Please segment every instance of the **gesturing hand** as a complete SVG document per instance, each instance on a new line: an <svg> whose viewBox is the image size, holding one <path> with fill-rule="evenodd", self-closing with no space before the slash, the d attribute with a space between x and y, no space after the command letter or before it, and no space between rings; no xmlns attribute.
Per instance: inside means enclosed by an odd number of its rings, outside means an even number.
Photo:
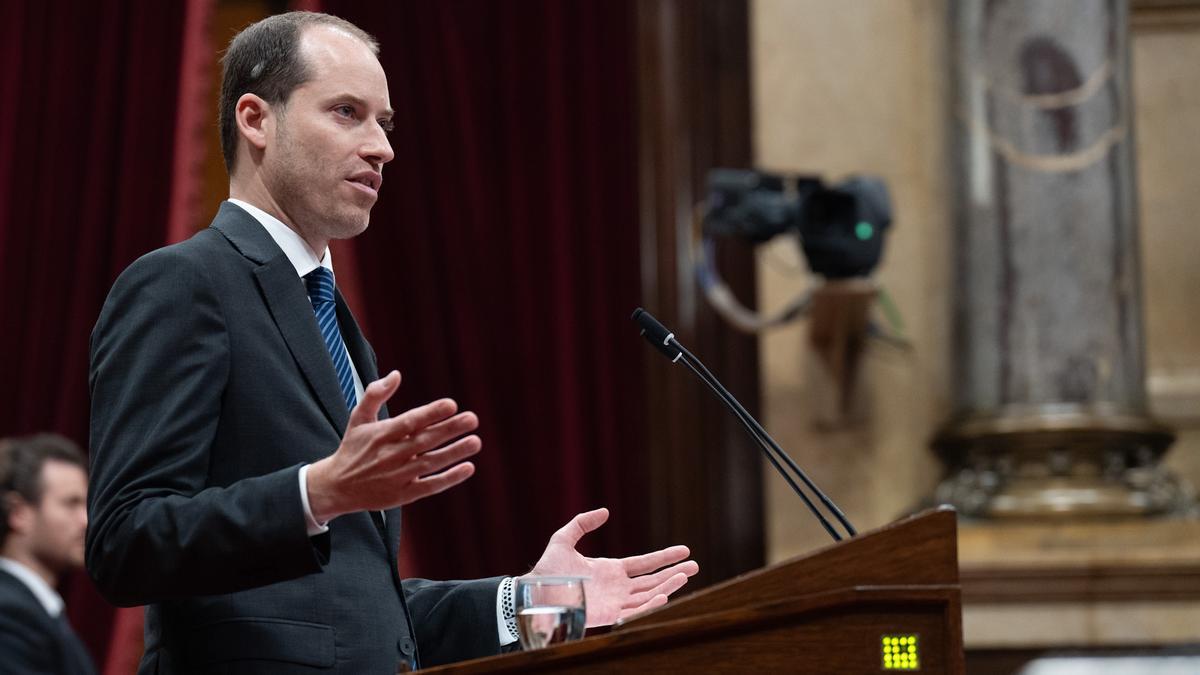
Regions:
<svg viewBox="0 0 1200 675"><path fill-rule="evenodd" d="M574 549L583 536L604 524L609 516L608 509L601 508L578 515L552 535L544 552L530 574L535 575L564 575L589 577L584 583L587 606L587 627L603 626L664 604L668 601L668 596L682 587L700 569L695 561L685 560L690 553L686 546L674 546L649 553L620 559L585 557Z"/></svg>
<svg viewBox="0 0 1200 675"><path fill-rule="evenodd" d="M335 453L311 465L307 476L310 507L316 520L323 522L345 513L366 510L380 510L410 503L445 490L464 481L474 473L474 465L463 460L481 450L481 440L475 435L459 437L477 428L478 420L472 412L457 413L457 405L452 399L441 399L384 420L377 420L381 406L397 391L401 378L396 370L368 385L361 400L351 413L345 434Z"/></svg>

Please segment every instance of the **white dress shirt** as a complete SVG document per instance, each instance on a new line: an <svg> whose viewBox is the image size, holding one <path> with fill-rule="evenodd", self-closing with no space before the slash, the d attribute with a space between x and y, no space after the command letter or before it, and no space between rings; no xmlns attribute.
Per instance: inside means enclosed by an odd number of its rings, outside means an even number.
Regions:
<svg viewBox="0 0 1200 675"><path fill-rule="evenodd" d="M318 254L314 252L300 235L272 215L244 201L231 198L228 201L240 207L256 219L283 251L301 279L319 266L323 266L333 273L332 255L328 248ZM304 465L299 472L300 493L309 536L314 536L328 531L328 523L319 523L312 514L307 489L307 472L310 465ZM502 599L498 590L496 603L498 636L502 647L519 639L509 630L503 615ZM362 400L364 387L347 350L347 358L351 367L357 400Z"/></svg>
<svg viewBox="0 0 1200 675"><path fill-rule="evenodd" d="M0 556L0 568L11 574L28 587L45 609L50 617L57 618L64 609L64 601L54 588L49 585L41 576L23 564L9 558Z"/></svg>

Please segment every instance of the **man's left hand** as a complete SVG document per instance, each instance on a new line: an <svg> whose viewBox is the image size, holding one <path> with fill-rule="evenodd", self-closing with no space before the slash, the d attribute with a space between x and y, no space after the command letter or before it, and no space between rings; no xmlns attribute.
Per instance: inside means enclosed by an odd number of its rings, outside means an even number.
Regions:
<svg viewBox="0 0 1200 675"><path fill-rule="evenodd" d="M588 627L604 626L665 604L669 596L686 584L688 578L698 572L699 566L695 561L685 559L691 554L686 546L674 546L649 553L620 559L584 557L574 548L583 536L604 524L609 516L608 509L602 508L578 515L552 535L547 547L530 574L551 576L560 575L587 577L585 588Z"/></svg>

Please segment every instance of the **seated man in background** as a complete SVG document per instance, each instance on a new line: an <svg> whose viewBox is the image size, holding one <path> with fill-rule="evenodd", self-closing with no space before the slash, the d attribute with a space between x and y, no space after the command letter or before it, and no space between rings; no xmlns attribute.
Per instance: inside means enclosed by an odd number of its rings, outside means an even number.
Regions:
<svg viewBox="0 0 1200 675"><path fill-rule="evenodd" d="M86 650L67 622L63 600L54 588L63 574L83 566L86 519L87 476L83 454L71 441L55 434L41 434L24 438L0 440L0 672L25 673L87 674L96 672Z"/></svg>

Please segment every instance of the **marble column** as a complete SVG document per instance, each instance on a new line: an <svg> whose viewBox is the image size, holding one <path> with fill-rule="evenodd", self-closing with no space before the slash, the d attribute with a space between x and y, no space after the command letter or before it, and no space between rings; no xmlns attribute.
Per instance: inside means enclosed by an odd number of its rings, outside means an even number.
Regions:
<svg viewBox="0 0 1200 675"><path fill-rule="evenodd" d="M933 444L950 470L937 495L970 516L1005 516L1149 514L1178 508L1181 490L1159 461L1174 435L1149 416L1146 403L1129 54L1128 8L1126 0L958 0L951 2L952 144L955 187L954 413Z"/></svg>

